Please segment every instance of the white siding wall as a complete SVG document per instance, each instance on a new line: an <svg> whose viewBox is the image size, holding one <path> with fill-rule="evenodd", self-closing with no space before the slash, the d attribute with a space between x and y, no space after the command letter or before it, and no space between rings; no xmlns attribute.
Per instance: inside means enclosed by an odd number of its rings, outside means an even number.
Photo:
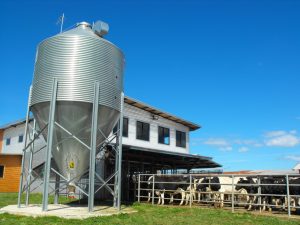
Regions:
<svg viewBox="0 0 300 225"><path fill-rule="evenodd" d="M25 138L24 133L24 124L21 124L16 127L12 127L5 130L3 135L2 152L4 154L22 154L22 149L24 146L24 142ZM23 142L19 143L18 141L19 139L19 135L24 135ZM6 145L6 139L7 139L10 138L10 145Z"/></svg>
<svg viewBox="0 0 300 225"><path fill-rule="evenodd" d="M171 151L176 152L189 153L189 128L185 126L166 119L161 117L157 120L153 120L151 113L130 105L126 104L124 106L124 117L129 118L128 138L123 136L123 144L135 146L160 150ZM150 141L145 141L136 139L136 125L137 121L145 122L150 124ZM166 127L170 129L170 145L167 145L158 143L158 126ZM176 147L176 130L186 132L187 137L186 138L186 148Z"/></svg>
<svg viewBox="0 0 300 225"><path fill-rule="evenodd" d="M1 154L17 154L22 155L22 151L24 147L25 136L24 131L25 133L25 125L24 123L15 127L11 127L5 130L3 136L3 141ZM33 167L37 166L38 165L42 162L44 161L45 152L45 148L44 147L43 151L40 151L34 155ZM34 149L37 150L41 148L45 145L45 141L43 137L40 135L40 137L35 141L34 145ZM18 141L19 137L19 135L24 135L23 142L19 143ZM6 145L6 139L11 137L11 141L10 145ZM30 135L32 134L32 130L30 126L29 129ZM33 122L30 122L31 126L33 126ZM28 140L27 144L28 142L29 144L29 138ZM29 152L28 155L29 157Z"/></svg>

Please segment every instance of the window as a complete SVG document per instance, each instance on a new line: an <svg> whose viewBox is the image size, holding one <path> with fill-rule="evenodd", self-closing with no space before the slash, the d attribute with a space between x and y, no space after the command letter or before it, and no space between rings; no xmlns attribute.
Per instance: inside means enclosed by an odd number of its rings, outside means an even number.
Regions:
<svg viewBox="0 0 300 225"><path fill-rule="evenodd" d="M19 143L23 142L23 135L19 135L18 141Z"/></svg>
<svg viewBox="0 0 300 225"><path fill-rule="evenodd" d="M169 145L170 143L170 130L168 128L160 127L159 125L158 130L158 141L159 143Z"/></svg>
<svg viewBox="0 0 300 225"><path fill-rule="evenodd" d="M177 147L181 147L185 148L186 146L186 133L184 133L186 132L176 131L176 145Z"/></svg>
<svg viewBox="0 0 300 225"><path fill-rule="evenodd" d="M129 119L124 117L123 118L123 137L128 137L128 125ZM118 129L118 124L116 124L116 125L113 129L113 133L116 133Z"/></svg>
<svg viewBox="0 0 300 225"><path fill-rule="evenodd" d="M127 118L123 118L123 137L128 137L128 125L129 119Z"/></svg>
<svg viewBox="0 0 300 225"><path fill-rule="evenodd" d="M2 165L0 165L0 178L3 178L4 176L4 166Z"/></svg>
<svg viewBox="0 0 300 225"><path fill-rule="evenodd" d="M142 140L149 141L150 125L147 123L142 122L138 121L137 120L136 137L137 139Z"/></svg>
<svg viewBox="0 0 300 225"><path fill-rule="evenodd" d="M11 138L7 138L6 141L6 145L10 145L11 141Z"/></svg>

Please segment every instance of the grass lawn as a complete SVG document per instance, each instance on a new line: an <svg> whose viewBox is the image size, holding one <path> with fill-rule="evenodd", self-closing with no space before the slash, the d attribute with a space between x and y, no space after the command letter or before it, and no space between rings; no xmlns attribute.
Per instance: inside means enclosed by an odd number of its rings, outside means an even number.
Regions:
<svg viewBox="0 0 300 225"><path fill-rule="evenodd" d="M190 208L188 207L179 207L155 206L143 204L134 204L132 207L139 212L127 215L123 214L115 216L90 218L85 220L63 219L56 217L39 217L35 218L5 214L0 214L0 224L3 225L24 225L29 224L38 225L55 224L74 225L81 224L79 225L112 224L120 224L124 225L129 224L136 224L140 225L149 224L174 225L180 224L189 225L187 224L220 225L228 225L241 224L250 225L250 224L293 225L300 225L300 220L296 220L265 216L258 216L247 213L236 213L234 214L228 211L219 209L210 209L195 207ZM11 204L16 204L17 200L17 194L13 193L13 194L0 193L0 207L1 207ZM31 203L41 203L41 195L35 193L31 198ZM67 202L67 198L61 198L61 202ZM52 203L54 199L50 199L50 203Z"/></svg>

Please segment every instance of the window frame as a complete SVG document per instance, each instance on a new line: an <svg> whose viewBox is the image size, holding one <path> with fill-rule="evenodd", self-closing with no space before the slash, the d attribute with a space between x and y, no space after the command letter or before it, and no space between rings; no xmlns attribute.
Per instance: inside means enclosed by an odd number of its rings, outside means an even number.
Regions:
<svg viewBox="0 0 300 225"><path fill-rule="evenodd" d="M175 135L176 143L176 147L186 148L187 144L187 132L178 130L177 129ZM180 134L180 142L178 142L177 135L178 134ZM182 137L184 137L184 144L182 144L182 139L183 141ZM185 134L184 136L181 134Z"/></svg>
<svg viewBox="0 0 300 225"><path fill-rule="evenodd" d="M136 120L136 139L138 140L150 142L150 123L138 120ZM148 137L147 139L139 138L138 135L138 123L144 124L148 124ZM143 125L142 127L142 132L143 130Z"/></svg>
<svg viewBox="0 0 300 225"><path fill-rule="evenodd" d="M166 145L170 145L171 138L170 137L170 128L161 126L158 125L158 143L161 144ZM160 128L163 128L163 140L164 138L164 132L166 128L168 131L168 143L164 143L160 142L160 130L159 132Z"/></svg>
<svg viewBox="0 0 300 225"><path fill-rule="evenodd" d="M128 139L129 133L129 118L127 117L123 117L123 128L122 137L127 137ZM127 120L127 130L126 128L127 135L124 135L124 129L125 131L124 126L125 125L124 120Z"/></svg>
<svg viewBox="0 0 300 225"><path fill-rule="evenodd" d="M7 146L11 145L11 137L7 138L5 140L5 145Z"/></svg>
<svg viewBox="0 0 300 225"><path fill-rule="evenodd" d="M22 134L18 136L18 143L22 143L24 140L24 135ZM22 140L20 142L20 138L22 137Z"/></svg>
<svg viewBox="0 0 300 225"><path fill-rule="evenodd" d="M0 179L4 179L5 171L5 165L0 164L0 167L3 167L2 178L0 175Z"/></svg>

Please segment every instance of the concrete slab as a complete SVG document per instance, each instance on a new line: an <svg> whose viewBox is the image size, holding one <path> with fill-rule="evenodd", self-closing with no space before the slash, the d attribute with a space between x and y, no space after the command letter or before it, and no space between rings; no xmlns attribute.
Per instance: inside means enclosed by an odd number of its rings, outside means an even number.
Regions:
<svg viewBox="0 0 300 225"><path fill-rule="evenodd" d="M69 219L85 219L91 217L109 216L114 215L128 213L138 212L129 207L123 206L122 207L120 212L113 207L109 206L95 206L94 212L89 213L87 206L68 205L58 204L57 205L53 204L48 204L48 211L44 212L42 210L42 205L33 204L26 207L21 205L21 208L18 208L17 205L11 205L4 207L0 209L0 213L6 213L18 215L37 217L42 216L54 216Z"/></svg>

